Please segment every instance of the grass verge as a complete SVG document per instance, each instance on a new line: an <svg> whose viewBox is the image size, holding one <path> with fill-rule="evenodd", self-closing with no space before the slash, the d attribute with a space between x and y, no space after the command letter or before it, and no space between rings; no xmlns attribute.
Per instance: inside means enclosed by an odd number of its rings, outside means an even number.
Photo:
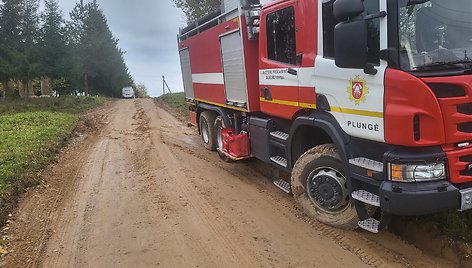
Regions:
<svg viewBox="0 0 472 268"><path fill-rule="evenodd" d="M70 113L74 114L79 113L86 110L92 109L101 105L105 102L105 99L101 97L86 97L64 96L65 97L50 98L24 99L20 99L8 100L4 102L0 102L0 114L11 114L23 112L27 112L46 111L53 112Z"/></svg>
<svg viewBox="0 0 472 268"><path fill-rule="evenodd" d="M157 103L160 103L165 105L171 109L178 117L183 118L183 117L188 118L189 114L188 106L187 106L185 98L185 93L181 92L177 93L175 93L167 94L155 99Z"/></svg>
<svg viewBox="0 0 472 268"><path fill-rule="evenodd" d="M17 178L28 176L32 176L47 165L72 132L77 121L76 117L70 114L46 112L27 112L8 115L0 115L0 123L0 154L0 192L5 192Z"/></svg>
<svg viewBox="0 0 472 268"><path fill-rule="evenodd" d="M104 103L105 99L97 97L62 97L58 98L49 98L22 100L8 100L0 103L0 224L7 220L7 216L15 207L20 196L29 188L38 184L38 172L54 161L55 157L71 135L79 120L78 113L98 107Z"/></svg>

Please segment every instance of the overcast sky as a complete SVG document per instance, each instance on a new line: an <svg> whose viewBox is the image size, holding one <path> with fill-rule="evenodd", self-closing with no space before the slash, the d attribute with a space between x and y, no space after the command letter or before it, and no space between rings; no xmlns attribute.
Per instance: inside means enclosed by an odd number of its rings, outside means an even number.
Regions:
<svg viewBox="0 0 472 268"><path fill-rule="evenodd" d="M185 26L186 22L185 18L182 12L174 6L172 0L142 0L138 1L122 0L98 0L99 5L104 12L107 18L109 26L115 37L119 39L119 47L126 52L125 59L127 65L136 83L144 83L148 89L150 96L159 96L162 92L162 75L164 75L172 91L183 91L182 81L180 71L180 65L177 46L177 35L179 27ZM61 8L66 18L78 0L58 0Z"/></svg>
<svg viewBox="0 0 472 268"><path fill-rule="evenodd" d="M96 0L107 17L109 26L115 38L119 38L119 47L126 52L124 56L128 68L136 83L141 83L145 84L151 96L158 96L162 94L162 76L164 75L169 86L173 92L183 91L179 57L177 45L177 36L179 27L186 26L186 20L181 10L175 7L172 0L141 0L137 1L123 0ZM60 6L67 20L71 10L79 0L58 0ZM267 3L271 0L261 0L261 3ZM93 0L83 0L88 3Z"/></svg>

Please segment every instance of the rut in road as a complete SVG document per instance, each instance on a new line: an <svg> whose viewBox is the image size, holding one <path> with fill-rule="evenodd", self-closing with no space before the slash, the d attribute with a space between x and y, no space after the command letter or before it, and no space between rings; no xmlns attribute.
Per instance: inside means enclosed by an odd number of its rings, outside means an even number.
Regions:
<svg viewBox="0 0 472 268"><path fill-rule="evenodd" d="M345 231L332 228L308 219L297 209L291 197L279 191L260 173L257 161L227 163L220 161L216 153L206 151L195 133L162 109L156 107L152 100L118 100L109 112L108 123L96 137L91 137L72 152L73 156L59 162L54 169L68 168L70 180L64 182L58 204L47 209L36 208L26 199L17 214L19 219L31 217L47 218L47 224L42 227L44 238L31 252L18 253L26 238L17 237L18 249L1 263L6 266L79 267L366 267L453 267L452 263L426 254L388 233L374 236L361 231ZM16 229L33 228L19 223ZM55 171L54 175L60 177L62 172Z"/></svg>

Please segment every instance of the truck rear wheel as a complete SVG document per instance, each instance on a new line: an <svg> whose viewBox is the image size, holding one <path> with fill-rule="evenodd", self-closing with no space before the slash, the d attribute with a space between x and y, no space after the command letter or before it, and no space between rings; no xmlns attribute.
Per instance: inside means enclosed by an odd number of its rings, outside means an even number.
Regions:
<svg viewBox="0 0 472 268"><path fill-rule="evenodd" d="M306 214L325 224L344 229L355 229L358 225L358 215L349 195L344 167L339 155L334 145L328 144L314 147L302 155L297 161L292 171L291 180L292 193L299 206L303 209Z"/></svg>
<svg viewBox="0 0 472 268"><path fill-rule="evenodd" d="M205 111L201 113L199 123L200 131L201 135L205 148L212 151L216 150L216 143L214 126L215 118L215 113L214 113L210 111Z"/></svg>
<svg viewBox="0 0 472 268"><path fill-rule="evenodd" d="M223 143L223 139L221 134L221 130L224 128L226 128L223 118L221 116L217 116L214 122L214 126L216 139L216 146L218 150L217 151L221 159L226 162L232 162L232 159L231 159L223 153L220 151L222 151Z"/></svg>

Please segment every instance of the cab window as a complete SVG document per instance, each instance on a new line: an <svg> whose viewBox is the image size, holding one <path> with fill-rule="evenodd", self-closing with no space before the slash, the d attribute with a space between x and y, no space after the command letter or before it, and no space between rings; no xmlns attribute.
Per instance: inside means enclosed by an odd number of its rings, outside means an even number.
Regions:
<svg viewBox="0 0 472 268"><path fill-rule="evenodd" d="M296 65L296 37L295 16L294 7L289 7L284 9L268 14L266 19L267 31L267 43L268 59L289 64Z"/></svg>

